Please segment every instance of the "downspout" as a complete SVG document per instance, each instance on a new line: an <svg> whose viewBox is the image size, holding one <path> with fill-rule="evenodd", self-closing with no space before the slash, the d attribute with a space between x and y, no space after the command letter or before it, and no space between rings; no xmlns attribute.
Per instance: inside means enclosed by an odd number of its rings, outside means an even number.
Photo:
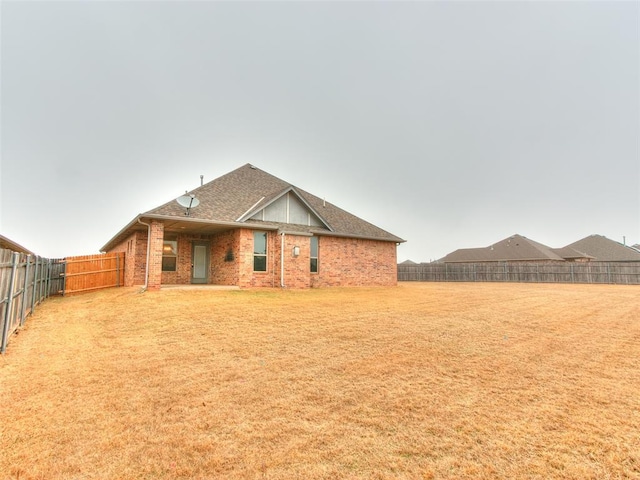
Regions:
<svg viewBox="0 0 640 480"><path fill-rule="evenodd" d="M141 292L145 292L147 290L148 284L149 265L150 257L150 253L151 231L151 225L147 223L143 222L138 217L137 222L148 227L148 231L147 252L146 260L145 275L145 282L143 288Z"/></svg>
<svg viewBox="0 0 640 480"><path fill-rule="evenodd" d="M280 283L282 288L285 288L284 277L284 247L285 233L281 231L281 278Z"/></svg>

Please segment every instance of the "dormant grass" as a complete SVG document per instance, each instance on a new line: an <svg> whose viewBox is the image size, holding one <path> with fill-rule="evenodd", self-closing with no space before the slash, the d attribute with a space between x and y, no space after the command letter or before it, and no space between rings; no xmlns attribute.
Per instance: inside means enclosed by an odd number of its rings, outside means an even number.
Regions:
<svg viewBox="0 0 640 480"><path fill-rule="evenodd" d="M475 478L570 479L640 478L640 290L634 286L574 285L404 283L395 288L324 289L303 291L257 290L236 291L172 290L139 294L137 289L118 289L49 300L39 307L0 359L0 478L43 479L211 479L444 479Z"/></svg>

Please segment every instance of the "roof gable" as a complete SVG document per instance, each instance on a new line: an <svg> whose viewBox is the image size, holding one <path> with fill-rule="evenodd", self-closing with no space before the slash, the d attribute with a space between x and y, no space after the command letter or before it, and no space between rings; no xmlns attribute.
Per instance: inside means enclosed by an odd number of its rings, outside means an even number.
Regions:
<svg viewBox="0 0 640 480"><path fill-rule="evenodd" d="M241 217L236 220L242 222L248 220L266 221L326 228L331 231L332 229L311 206L300 195L292 185L283 192L274 196L270 199L263 198Z"/></svg>

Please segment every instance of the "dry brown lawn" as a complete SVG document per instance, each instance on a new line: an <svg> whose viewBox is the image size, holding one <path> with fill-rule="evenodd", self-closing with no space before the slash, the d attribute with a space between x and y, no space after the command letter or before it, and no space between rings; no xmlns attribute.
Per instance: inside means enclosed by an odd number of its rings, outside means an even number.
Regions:
<svg viewBox="0 0 640 480"><path fill-rule="evenodd" d="M640 290L639 286L405 283L395 288L324 289L304 291L257 290L235 291L174 290L139 294L137 289L116 289L47 301L28 319L26 328L11 339L6 355L0 358L0 478L43 479L170 479L185 478L266 479L347 479L570 478L577 479L640 478Z"/></svg>

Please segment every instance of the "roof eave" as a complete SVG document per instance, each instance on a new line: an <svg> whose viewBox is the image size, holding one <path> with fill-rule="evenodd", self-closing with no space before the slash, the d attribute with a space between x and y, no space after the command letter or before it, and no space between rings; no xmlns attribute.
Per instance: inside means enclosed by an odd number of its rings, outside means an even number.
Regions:
<svg viewBox="0 0 640 480"><path fill-rule="evenodd" d="M114 246L120 238L124 236L130 230L131 230L134 225L138 223L138 219L140 219L143 214L138 214L133 220L126 225L103 246L101 247L99 251L105 253L103 252L108 252L110 248Z"/></svg>
<svg viewBox="0 0 640 480"><path fill-rule="evenodd" d="M311 232L313 235L322 236L328 236L344 238L352 238L365 240L369 240L391 242L399 244L402 243L406 243L406 240L395 236L389 237L380 237L354 234L315 230L312 229Z"/></svg>
<svg viewBox="0 0 640 480"><path fill-rule="evenodd" d="M23 253L34 256L37 256L34 252L28 249L8 238L2 235L0 235L0 240L8 246L10 247L9 249L16 252Z"/></svg>
<svg viewBox="0 0 640 480"><path fill-rule="evenodd" d="M183 222L216 226L224 226L234 228L244 228L266 230L277 230L278 226L250 223L245 223L230 221L222 221L208 220L185 217L177 217L169 215L153 214L139 214L104 245L99 251L106 252L116 244L124 237L128 234L133 233L135 226L139 224L139 221L149 220L170 221L174 221L178 219Z"/></svg>

